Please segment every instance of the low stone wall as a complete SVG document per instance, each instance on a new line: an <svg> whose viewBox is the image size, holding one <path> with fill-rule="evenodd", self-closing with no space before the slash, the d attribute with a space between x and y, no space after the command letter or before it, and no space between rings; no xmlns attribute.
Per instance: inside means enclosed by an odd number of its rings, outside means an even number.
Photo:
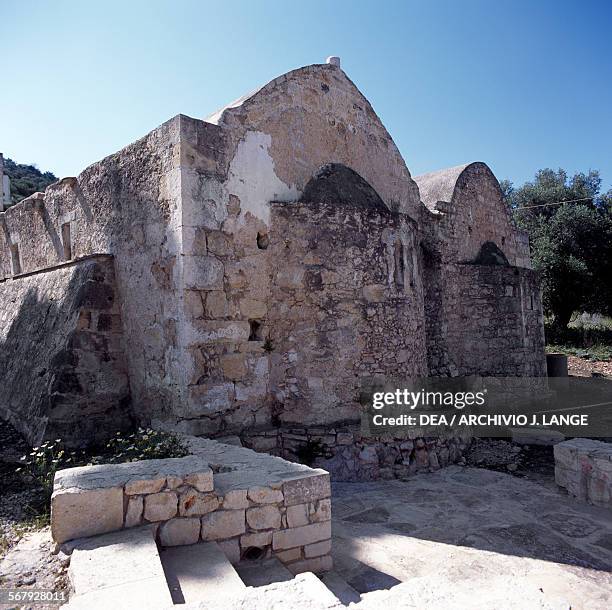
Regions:
<svg viewBox="0 0 612 610"><path fill-rule="evenodd" d="M331 493L328 473L244 448L193 437L183 437L193 455L187 457L75 468L60 471L56 474L51 510L52 536L60 543L74 539L152 523L156 526L156 538L162 546L188 545L201 541L216 541L232 563L237 563L246 555L275 556L294 573L306 571L321 572L331 569Z"/></svg>
<svg viewBox="0 0 612 610"><path fill-rule="evenodd" d="M568 441L560 442L554 446L555 468L555 480L558 485L565 488L569 494L581 500L596 505L612 509L612 443L608 443L589 439L573 439Z"/></svg>
<svg viewBox="0 0 612 610"><path fill-rule="evenodd" d="M243 442L254 450L268 452L292 461L307 461L316 467L326 469L334 481L360 481L382 479L407 478L420 471L430 472L459 461L471 438L467 433L431 438L398 439L362 437L358 425L334 427L280 428L248 432L242 436Z"/></svg>

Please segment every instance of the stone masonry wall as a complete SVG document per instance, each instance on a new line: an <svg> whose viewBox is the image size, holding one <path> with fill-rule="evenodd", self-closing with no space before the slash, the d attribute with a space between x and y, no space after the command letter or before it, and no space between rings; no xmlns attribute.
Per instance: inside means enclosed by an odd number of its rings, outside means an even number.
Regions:
<svg viewBox="0 0 612 610"><path fill-rule="evenodd" d="M305 571L321 572L331 569L331 492L328 473L242 448L193 437L184 437L193 455L187 457L75 468L59 471L55 478L51 510L52 536L60 543L80 537L151 524L161 546L189 545L201 541L216 541L232 564L256 551L258 556L275 556L295 574Z"/></svg>
<svg viewBox="0 0 612 610"><path fill-rule="evenodd" d="M120 312L120 299L117 291L113 259L108 256L96 256L64 265L48 271L21 276L0 282L0 369L3 373L0 388L0 416L7 419L34 445L47 438L61 438L74 442L103 439L119 430L126 430L131 422L130 394Z"/></svg>
<svg viewBox="0 0 612 610"><path fill-rule="evenodd" d="M484 163L473 163L455 172L448 170L416 179L428 191L446 199L428 203L436 211L423 210L424 238L421 245L421 265L425 290L425 310L428 368L431 375L455 376L462 375L545 375L543 323L541 298L538 276L532 271L527 236L514 225L501 194L499 184L489 168ZM475 264L485 244L499 249L506 260L503 264L485 265Z"/></svg>
<svg viewBox="0 0 612 610"><path fill-rule="evenodd" d="M298 427L286 426L274 429L249 431L241 436L245 445L259 451L269 452L292 461L305 461L314 467L321 468L329 472L332 481L362 481L382 479L407 479L418 472L430 472L461 461L463 453L470 443L470 433L440 434L434 437L404 438L400 439L367 437L362 436L358 425L345 425Z"/></svg>
<svg viewBox="0 0 612 610"><path fill-rule="evenodd" d="M365 98L339 67L328 65L315 65L292 71L207 119L213 124L190 120L190 149L183 145L186 161L182 163L184 293L183 298L184 321L181 337L185 350L185 398L179 405L162 419L184 433L220 435L269 424L275 418L274 401L270 399L271 368L268 335L271 310L272 275L279 263L267 250L273 228L271 201L297 202L307 184L320 167L331 162L341 163L355 170L375 187L387 208L418 218L418 191L395 144ZM217 174L202 170L213 149L217 159Z"/></svg>
<svg viewBox="0 0 612 610"><path fill-rule="evenodd" d="M425 374L425 363L422 289L416 258L415 229L403 217L375 207L360 208L338 203L278 203L273 206L270 248L272 260L283 262L272 269L272 304L267 321L270 343L270 391L275 402L274 412L279 421L315 425L330 424L360 418L359 398L361 378L377 375L407 376Z"/></svg>
<svg viewBox="0 0 612 610"><path fill-rule="evenodd" d="M573 439L559 443L554 446L555 470L555 480L558 485L566 489L569 494L584 502L612 509L612 444L591 439Z"/></svg>
<svg viewBox="0 0 612 610"><path fill-rule="evenodd" d="M180 352L176 339L180 316L176 286L180 275L180 175L181 151L180 147L181 117L176 117L133 144L87 168L76 178L67 178L51 185L44 192L32 196L0 214L0 265L6 277L12 274L11 256L17 249L21 273L49 268L67 261L101 253L114 255L124 335L130 348L126 355L134 407L145 420L156 413L168 411L180 400Z"/></svg>
<svg viewBox="0 0 612 610"><path fill-rule="evenodd" d="M530 269L513 267L478 265L462 265L457 267L458 295L454 314L450 312L447 320L449 353L453 356L453 364L459 375L531 376L538 377L547 375L544 348L543 318L538 275Z"/></svg>

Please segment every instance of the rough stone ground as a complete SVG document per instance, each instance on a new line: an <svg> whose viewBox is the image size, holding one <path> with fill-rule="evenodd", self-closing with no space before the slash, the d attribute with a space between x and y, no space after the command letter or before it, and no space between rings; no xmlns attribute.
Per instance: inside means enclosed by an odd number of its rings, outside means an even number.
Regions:
<svg viewBox="0 0 612 610"><path fill-rule="evenodd" d="M40 500L40 489L26 485L15 473L20 457L29 450L28 446L14 429L7 423L0 420L0 588L13 588L24 589L28 588L62 590L67 588L66 568L68 558L62 554L52 554L54 546L49 527L41 527L46 521L40 518L34 518L29 508ZM39 610L48 606L39 605L23 607L35 607Z"/></svg>
<svg viewBox="0 0 612 610"><path fill-rule="evenodd" d="M485 602L494 595L483 583L495 581L515 594L521 587L541 589L547 601L560 599L566 602L562 607L598 609L612 608L612 519L609 511L576 502L557 489L507 474L480 468L453 466L409 481L386 481L362 483L336 483L333 490L333 551L335 570L355 589L368 597L382 595L374 592L412 581L415 588L435 585L437 601L446 599L453 608L453 591L468 588L471 580L478 595L478 607L488 607ZM392 588L384 598L387 607L394 607Z"/></svg>
<svg viewBox="0 0 612 610"><path fill-rule="evenodd" d="M28 506L35 504L39 496L39 490L30 486L25 486L20 478L15 473L20 457L30 450L21 437L9 423L0 420L0 557L9 548L18 542L23 532L31 527L31 519L28 513Z"/></svg>

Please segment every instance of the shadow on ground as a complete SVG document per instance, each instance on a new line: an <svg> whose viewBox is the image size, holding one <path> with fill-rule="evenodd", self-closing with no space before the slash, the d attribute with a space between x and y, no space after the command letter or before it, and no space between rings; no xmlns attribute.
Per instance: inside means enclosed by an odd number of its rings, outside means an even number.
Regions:
<svg viewBox="0 0 612 610"><path fill-rule="evenodd" d="M470 579L503 577L510 581L537 586L548 593L580 601L572 607L612 607L612 518L608 510L579 503L551 485L543 485L491 470L454 466L428 475L418 476L408 481L384 481L361 483L335 483L333 489L333 542L335 570L360 594L388 588L403 582L435 575L442 587Z"/></svg>

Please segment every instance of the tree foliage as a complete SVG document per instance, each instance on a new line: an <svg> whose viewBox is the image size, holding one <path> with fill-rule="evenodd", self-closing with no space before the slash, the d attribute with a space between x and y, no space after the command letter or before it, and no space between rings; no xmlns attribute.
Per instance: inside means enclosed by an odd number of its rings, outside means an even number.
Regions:
<svg viewBox="0 0 612 610"><path fill-rule="evenodd" d="M518 226L529 233L534 268L541 272L543 281L543 300L545 313L553 317L556 327L566 328L574 311L582 311L593 313L612 314L612 190L601 194L601 179L597 171L591 170L587 174L578 173L570 178L564 170L543 169L537 172L534 180L516 189L508 180L501 183L502 190Z"/></svg>
<svg viewBox="0 0 612 610"><path fill-rule="evenodd" d="M50 184L59 180L52 172L41 172L35 165L17 164L9 158L4 158L4 173L8 175L10 179L11 197L12 204L16 203L38 191L43 191Z"/></svg>

